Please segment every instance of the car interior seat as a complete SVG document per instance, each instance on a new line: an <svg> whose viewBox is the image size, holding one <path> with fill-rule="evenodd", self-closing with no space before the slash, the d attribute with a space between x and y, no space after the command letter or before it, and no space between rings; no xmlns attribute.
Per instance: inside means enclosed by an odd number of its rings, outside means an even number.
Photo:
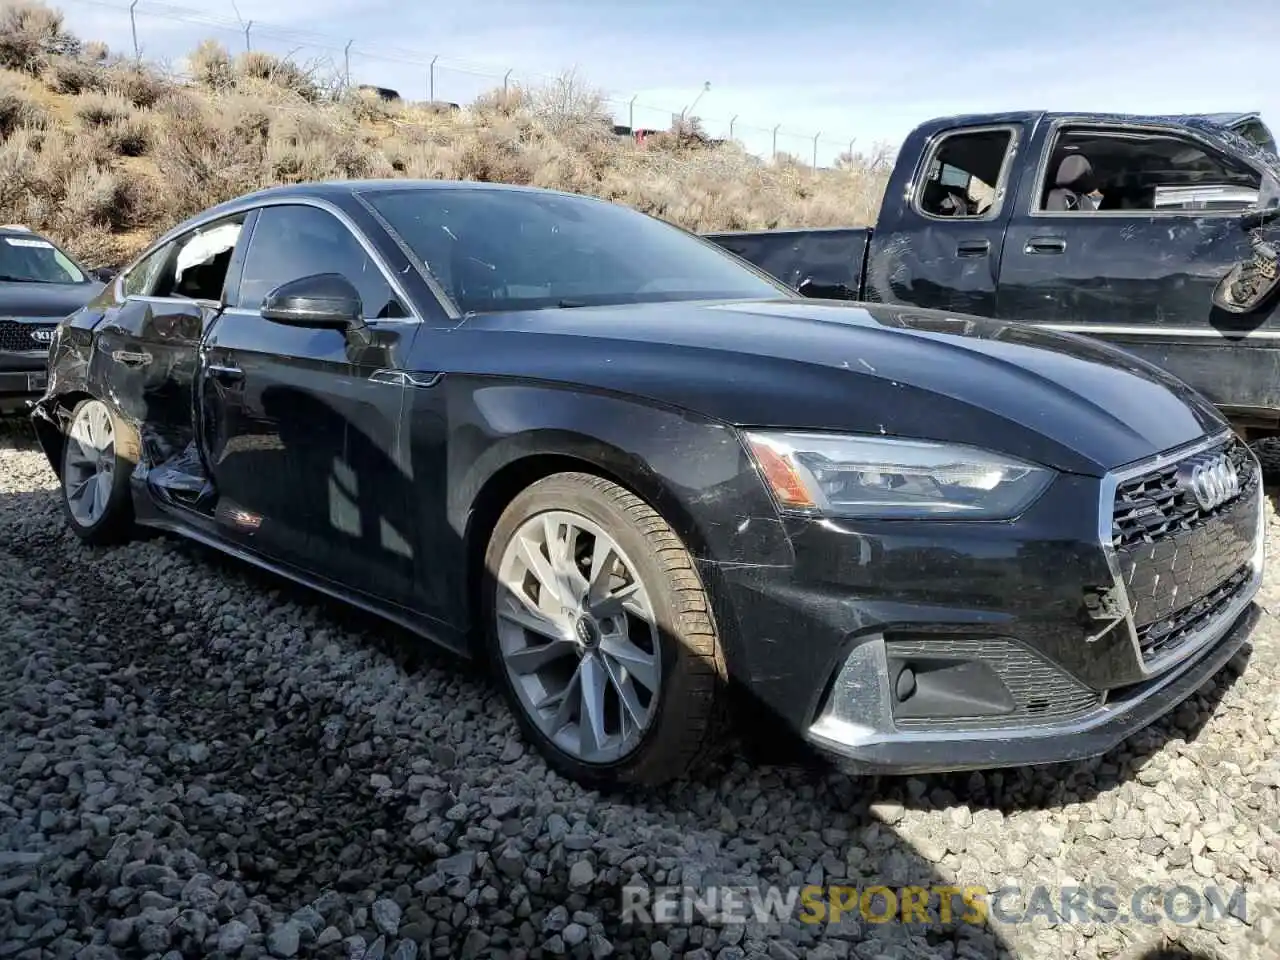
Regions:
<svg viewBox="0 0 1280 960"><path fill-rule="evenodd" d="M1046 198L1044 209L1055 211L1066 211L1083 209L1082 197L1096 189L1096 181L1092 165L1087 158L1079 154L1071 154L1062 159L1058 166L1054 182L1054 188L1050 190Z"/></svg>

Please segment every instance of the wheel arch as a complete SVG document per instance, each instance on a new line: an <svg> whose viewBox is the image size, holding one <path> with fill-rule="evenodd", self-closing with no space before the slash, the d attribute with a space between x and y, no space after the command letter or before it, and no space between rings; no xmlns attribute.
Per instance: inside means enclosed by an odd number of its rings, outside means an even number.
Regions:
<svg viewBox="0 0 1280 960"><path fill-rule="evenodd" d="M98 399L86 390L76 389L48 398L36 407L31 418L37 439L56 476L61 480L63 453L66 442L66 431L72 412L83 400Z"/></svg>
<svg viewBox="0 0 1280 960"><path fill-rule="evenodd" d="M472 500L463 525L466 569L467 607L472 624L471 637L474 642L483 626L479 621L484 574L484 557L492 534L503 512L520 493L538 481L559 473L573 472L590 474L617 484L642 500L669 523L695 557L707 557L709 546L700 527L681 500L666 490L658 478L635 463L633 457L600 441L566 443L562 442L550 448L513 457L489 474Z"/></svg>

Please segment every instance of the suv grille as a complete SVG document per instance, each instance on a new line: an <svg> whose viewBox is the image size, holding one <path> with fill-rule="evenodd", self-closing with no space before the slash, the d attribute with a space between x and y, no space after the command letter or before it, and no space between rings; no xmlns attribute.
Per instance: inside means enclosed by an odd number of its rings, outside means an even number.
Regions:
<svg viewBox="0 0 1280 960"><path fill-rule="evenodd" d="M47 324L20 323L11 319L0 319L0 352L26 352L46 349L49 344L38 342L32 338L31 333L37 330L53 330L57 325L57 320L52 320Z"/></svg>
<svg viewBox="0 0 1280 960"><path fill-rule="evenodd" d="M1127 480L1117 487L1113 508L1112 541L1128 596L1142 656L1147 661L1174 650L1222 610L1249 581L1250 563L1255 547L1260 471L1246 445L1235 436L1204 452L1224 452L1236 468L1240 483L1240 494L1213 510L1203 510L1191 494L1178 488L1177 477L1180 460Z"/></svg>

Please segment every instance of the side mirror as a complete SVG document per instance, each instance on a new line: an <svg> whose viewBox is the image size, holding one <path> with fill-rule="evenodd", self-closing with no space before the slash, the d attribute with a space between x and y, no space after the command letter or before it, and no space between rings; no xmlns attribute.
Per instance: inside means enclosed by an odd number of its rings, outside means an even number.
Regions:
<svg viewBox="0 0 1280 960"><path fill-rule="evenodd" d="M261 308L261 314L265 319L292 326L350 331L364 328L363 309L359 293L351 283L340 274L329 273L308 276L284 283L267 294Z"/></svg>
<svg viewBox="0 0 1280 960"><path fill-rule="evenodd" d="M108 283L115 279L119 272L118 267L107 266L92 269L90 272L91 276L104 283Z"/></svg>
<svg viewBox="0 0 1280 960"><path fill-rule="evenodd" d="M818 280L810 276L803 279L796 287L798 293L807 298L853 300L857 298L856 292L847 285L838 281L831 282Z"/></svg>

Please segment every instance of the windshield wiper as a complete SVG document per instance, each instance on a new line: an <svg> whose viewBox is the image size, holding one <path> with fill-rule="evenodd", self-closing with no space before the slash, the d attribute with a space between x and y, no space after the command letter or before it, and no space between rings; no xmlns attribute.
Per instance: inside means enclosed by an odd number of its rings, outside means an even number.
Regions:
<svg viewBox="0 0 1280 960"><path fill-rule="evenodd" d="M585 307L590 305L583 301L568 299L562 299L557 302L557 307L562 308L570 308Z"/></svg>

